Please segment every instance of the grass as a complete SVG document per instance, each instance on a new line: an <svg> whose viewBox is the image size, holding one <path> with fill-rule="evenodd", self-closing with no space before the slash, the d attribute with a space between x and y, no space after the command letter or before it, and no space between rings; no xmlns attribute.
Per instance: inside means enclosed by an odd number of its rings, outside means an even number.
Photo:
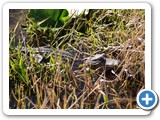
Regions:
<svg viewBox="0 0 160 120"><path fill-rule="evenodd" d="M145 87L145 58L144 54L145 50L145 10L136 9L130 9L126 10L116 9L111 10L97 10L85 17L83 14L71 19L61 28L42 28L35 23L31 23L28 19L23 22L23 28L20 27L21 21L18 22L16 26L10 28L10 48L9 52L10 58L9 84L10 90L10 108L21 109L134 109L138 107L136 101L136 96L139 91ZM87 67L81 59L100 53L105 53L110 58L116 59L121 61L120 65L116 67L112 71L106 71L106 78L102 71L89 69ZM68 52L73 56L67 59L59 52L53 52L45 57L50 57L49 64L43 63L38 64L32 55L36 52L31 48L36 47L43 46L46 45L50 47L55 51L63 51ZM25 52L21 52L22 47L25 44L30 50L29 56ZM24 43L24 35L26 40ZM15 49L15 44L18 46Z"/></svg>

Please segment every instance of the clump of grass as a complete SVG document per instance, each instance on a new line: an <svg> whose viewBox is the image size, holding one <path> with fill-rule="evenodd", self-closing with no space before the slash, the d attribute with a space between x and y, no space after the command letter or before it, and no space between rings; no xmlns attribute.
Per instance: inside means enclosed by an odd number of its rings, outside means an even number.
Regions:
<svg viewBox="0 0 160 120"><path fill-rule="evenodd" d="M73 19L72 18L62 27L58 28L49 28L43 29L35 24L31 24L29 21L25 22L27 24L25 29L19 29L26 33L26 38L25 45L30 48L30 52L28 54L21 52L22 45L24 44L24 38L19 38L19 43L17 48L15 48L16 35L11 34L10 41L10 108L27 109L71 109L116 109L114 108L123 109L132 109L137 108L136 96L140 89L144 88L145 76L145 58L144 54L145 48L145 18L144 10L119 10L121 9L105 10L102 9L98 10L90 10L89 14L87 15L82 14ZM86 70L88 69L83 62L83 58L99 53L105 53L110 58L116 59L121 61L121 64L112 70L106 71L106 74L100 70ZM33 56L35 53L32 47L38 47L44 45L50 46L55 51L66 51L72 54L71 58L64 57L61 53L50 53L50 58L49 65L45 63L37 63Z"/></svg>

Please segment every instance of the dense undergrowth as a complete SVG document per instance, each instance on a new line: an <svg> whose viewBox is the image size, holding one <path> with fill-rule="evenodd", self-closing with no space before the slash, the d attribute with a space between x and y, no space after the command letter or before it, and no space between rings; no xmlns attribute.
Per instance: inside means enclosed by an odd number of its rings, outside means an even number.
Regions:
<svg viewBox="0 0 160 120"><path fill-rule="evenodd" d="M100 109L133 109L138 107L136 101L136 96L139 91L145 87L145 58L144 54L145 50L145 10L127 9L123 10L119 9L105 10L90 10L87 15L81 14L71 18L61 27L42 27L38 24L32 21L27 17L23 17L23 24L20 20L14 27L10 28L10 46L9 50L10 60L9 59L10 67L9 85L10 89L10 108L23 109L66 109L70 108L81 109L89 109L93 108ZM115 68L106 72L105 76L101 70L96 70L88 69L86 65L84 64L83 59L90 56L101 53L105 53L108 58L116 59L121 61L121 64ZM53 52L45 56L50 58L48 62L37 63L33 55L37 53L31 48L47 46L55 51L63 51L70 54L70 57L66 57L60 52ZM29 54L21 51L22 47L26 47L30 49Z"/></svg>

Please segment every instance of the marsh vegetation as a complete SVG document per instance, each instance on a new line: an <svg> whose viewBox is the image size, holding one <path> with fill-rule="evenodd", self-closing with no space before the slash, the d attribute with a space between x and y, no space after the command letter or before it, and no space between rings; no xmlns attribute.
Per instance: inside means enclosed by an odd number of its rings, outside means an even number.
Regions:
<svg viewBox="0 0 160 120"><path fill-rule="evenodd" d="M10 17L9 62L10 66L9 73L9 97L10 101L9 105L11 109L133 109L138 108L136 101L136 96L139 91L145 87L145 27L145 11L138 9L100 9L96 10L90 10L85 15L85 11L78 15L70 16L65 10L65 15L62 11L60 16L55 19L50 19L45 16L41 19L35 20L37 16L35 11L33 16L30 14L31 10L10 10ZM105 55L105 58L121 61L111 67L105 67L100 59L97 60L101 65L94 68L90 65L85 63L87 58L92 58L92 61L98 58L96 55ZM54 24L50 25L49 20L53 20ZM35 19L31 18L35 16Z"/></svg>

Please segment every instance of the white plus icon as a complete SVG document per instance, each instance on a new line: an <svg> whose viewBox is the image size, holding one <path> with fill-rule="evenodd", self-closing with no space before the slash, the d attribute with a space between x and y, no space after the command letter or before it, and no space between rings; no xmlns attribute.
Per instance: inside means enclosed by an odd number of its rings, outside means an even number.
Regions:
<svg viewBox="0 0 160 120"><path fill-rule="evenodd" d="M149 99L149 94L146 94L145 98L141 98L143 99L141 100L146 102L146 105L148 105L150 100L151 101L154 99L150 98Z"/></svg>

